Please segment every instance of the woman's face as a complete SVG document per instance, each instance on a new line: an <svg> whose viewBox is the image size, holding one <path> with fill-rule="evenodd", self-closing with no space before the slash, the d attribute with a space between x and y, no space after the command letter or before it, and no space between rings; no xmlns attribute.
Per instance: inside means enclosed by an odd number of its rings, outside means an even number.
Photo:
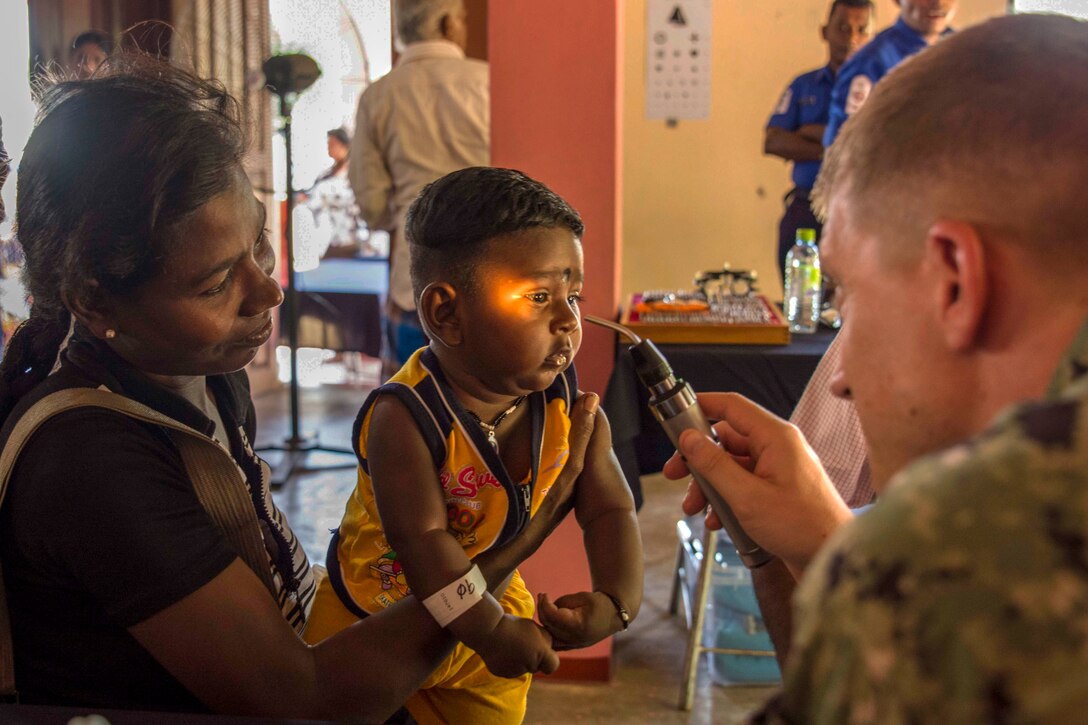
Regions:
<svg viewBox="0 0 1088 725"><path fill-rule="evenodd" d="M99 66L107 60L108 56L107 52L96 43L88 41L70 51L70 64L78 79L86 79L92 76Z"/></svg>
<svg viewBox="0 0 1088 725"><path fill-rule="evenodd" d="M110 297L105 323L117 333L108 343L123 358L145 373L168 376L189 376L219 374L237 370L248 364L273 332L272 309L283 301L283 292L272 274L276 258L265 228L265 209L256 199L246 177L239 171L231 188L210 200L179 227L162 273L125 298Z"/></svg>
<svg viewBox="0 0 1088 725"><path fill-rule="evenodd" d="M341 162L347 158L349 154L349 147L343 143L337 138L333 136L329 136L327 140L327 154L337 163Z"/></svg>

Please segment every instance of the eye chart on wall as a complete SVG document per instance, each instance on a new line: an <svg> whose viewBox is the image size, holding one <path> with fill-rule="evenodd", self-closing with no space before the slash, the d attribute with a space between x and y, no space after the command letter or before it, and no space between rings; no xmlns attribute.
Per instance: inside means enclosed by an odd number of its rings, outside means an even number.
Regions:
<svg viewBox="0 0 1088 725"><path fill-rule="evenodd" d="M647 4L647 34L646 115L648 119L686 120L708 118L710 109L712 0L649 0Z"/></svg>

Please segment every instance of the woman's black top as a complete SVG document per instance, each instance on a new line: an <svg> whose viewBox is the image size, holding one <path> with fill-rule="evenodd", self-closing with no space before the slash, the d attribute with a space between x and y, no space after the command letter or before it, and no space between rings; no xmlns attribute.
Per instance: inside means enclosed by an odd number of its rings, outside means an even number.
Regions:
<svg viewBox="0 0 1088 725"><path fill-rule="evenodd" d="M197 711L206 709L126 631L207 584L237 557L197 499L178 453L164 430L105 409L87 408L64 412L47 421L32 438L17 462L0 516L0 555L11 616L17 688L22 702L152 710ZM96 339L72 337L59 370L23 398L0 432L1 446L21 414L35 401L61 388L105 386L209 435L215 424L192 404L151 382ZM208 378L230 438L232 453L243 469L256 460L249 443L254 433L253 408L245 372ZM272 559L288 560L284 597L298 597L300 583L313 583L297 542L283 521L288 538L265 535ZM304 591L303 610L313 592ZM254 494L255 507L267 493Z"/></svg>

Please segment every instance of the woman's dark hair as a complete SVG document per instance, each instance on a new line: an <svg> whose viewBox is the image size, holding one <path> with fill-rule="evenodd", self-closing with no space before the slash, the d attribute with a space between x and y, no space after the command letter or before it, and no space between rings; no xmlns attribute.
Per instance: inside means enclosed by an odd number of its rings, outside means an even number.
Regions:
<svg viewBox="0 0 1088 725"><path fill-rule="evenodd" d="M112 52L113 46L112 40L110 36L102 31L94 30L89 30L76 35L69 48L69 52L71 53L77 50L82 46L88 44L93 44L97 45L108 55Z"/></svg>
<svg viewBox="0 0 1088 725"><path fill-rule="evenodd" d="M516 170L490 167L470 167L449 174L427 185L410 207L405 221L406 235L410 245L413 289L417 299L427 285L442 276L457 285L462 291L471 292L474 288L473 272L480 258L487 251L487 242L496 238L539 227L568 229L575 237L582 237L584 225L577 211L545 185Z"/></svg>
<svg viewBox="0 0 1088 725"><path fill-rule="evenodd" d="M13 334L0 365L0 420L4 420L20 397L49 375L71 323L70 305L73 300L88 300L99 290L118 296L129 295L158 274L172 249L185 243L174 234L179 224L235 182L245 146L237 103L222 86L145 55L113 56L93 79L57 82L40 92L37 124L26 145L19 166L16 208L16 233L25 253L24 281L32 303L29 319Z"/></svg>
<svg viewBox="0 0 1088 725"><path fill-rule="evenodd" d="M342 145L350 147L351 143L351 138L346 130L342 127L330 130L326 133L328 137L337 139Z"/></svg>

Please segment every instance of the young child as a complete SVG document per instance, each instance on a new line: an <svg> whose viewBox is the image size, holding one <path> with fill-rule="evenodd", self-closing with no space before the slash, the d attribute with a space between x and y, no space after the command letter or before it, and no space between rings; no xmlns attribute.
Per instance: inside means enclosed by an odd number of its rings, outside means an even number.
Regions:
<svg viewBox="0 0 1088 725"><path fill-rule="evenodd" d="M407 232L412 254L411 273L420 315L430 340L389 382L371 393L356 419L354 438L360 465L358 482L328 553L329 580L319 590L306 632L307 641L316 642L412 592L459 641L456 649L406 705L418 723L521 723L532 672L542 669L556 647L587 646L625 628L639 609L642 591L642 552L633 501L611 449L610 429L599 412L574 494L574 509L583 533L594 590L539 602L542 628L532 621L535 604L518 573L492 597L471 559L502 544L528 523L567 462L571 408L578 394L572 361L581 343L579 304L583 283L580 216L569 205L543 185L514 170L471 167L445 176L425 188L408 213Z"/></svg>

